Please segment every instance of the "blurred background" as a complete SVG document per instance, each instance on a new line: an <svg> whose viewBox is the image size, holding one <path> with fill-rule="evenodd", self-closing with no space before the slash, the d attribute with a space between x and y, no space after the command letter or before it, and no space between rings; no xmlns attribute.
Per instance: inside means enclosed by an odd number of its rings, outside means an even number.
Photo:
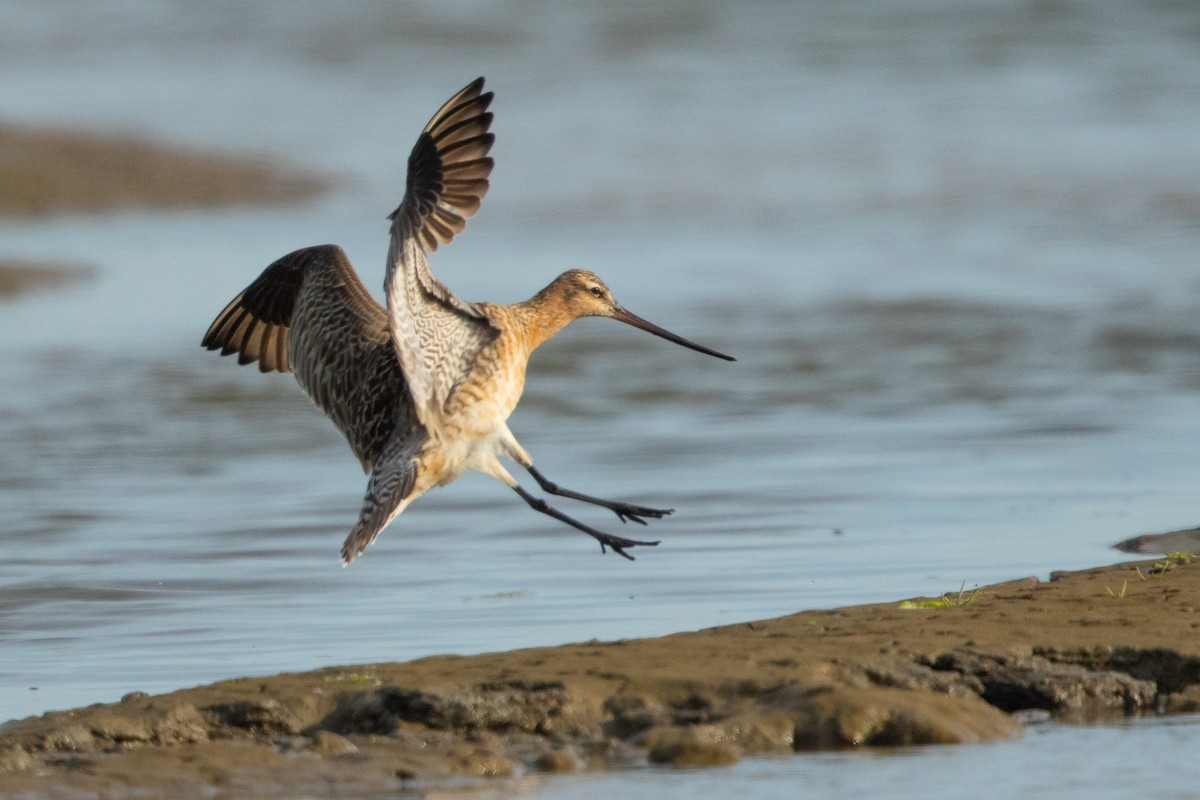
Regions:
<svg viewBox="0 0 1200 800"><path fill-rule="evenodd" d="M99 211L13 213L0 219L0 258L89 269L90 279L0 303L0 719L246 674L671 632L817 608L927 594L1116 560L1111 544L1130 535L1200 524L1200 158L1200 6L1190 2L939 0L850 2L359 2L2 0L0 13L0 124L136 139L322 181L328 191L196 209L158 200ZM401 198L407 154L423 124L446 98L481 73L496 93L493 189L464 235L433 258L434 271L463 299L509 302L526 298L569 266L596 270L633 312L740 359L724 364L604 320L582 320L538 352L511 427L548 477L576 490L679 509L648 532L663 543L632 562L600 554L590 539L530 511L504 487L476 475L421 498L349 570L339 567L337 549L356 516L366 481L341 438L287 376L262 375L198 347L211 318L271 261L294 248L331 241L345 247L371 290L381 292L388 214ZM622 525L603 509L570 507L581 518L616 532Z"/></svg>

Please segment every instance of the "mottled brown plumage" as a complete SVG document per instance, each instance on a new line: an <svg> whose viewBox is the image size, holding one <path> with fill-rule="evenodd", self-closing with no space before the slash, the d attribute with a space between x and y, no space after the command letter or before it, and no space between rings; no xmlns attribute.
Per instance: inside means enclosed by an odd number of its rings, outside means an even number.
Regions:
<svg viewBox="0 0 1200 800"><path fill-rule="evenodd" d="M452 97L424 128L409 158L406 194L391 216L391 239L385 280L386 310L368 293L341 248L327 244L295 251L273 263L220 313L207 332L202 345L226 355L237 353L242 364L258 361L260 371L293 372L299 384L339 428L370 478L360 517L341 548L346 565L360 554L391 520L428 489L448 483L469 469L481 471L512 487L531 507L582 530L629 559L627 547L658 544L613 536L580 523L525 491L498 461L506 455L527 469L546 492L610 508L624 521L666 517L671 511L600 499L561 488L543 477L505 424L523 392L526 365L532 352L573 320L585 316L608 316L715 357L731 358L678 337L624 310L597 276L584 270L568 270L528 301L511 305L461 302L429 271L427 255L462 231L487 190L491 168L491 93L482 93L482 77Z"/></svg>

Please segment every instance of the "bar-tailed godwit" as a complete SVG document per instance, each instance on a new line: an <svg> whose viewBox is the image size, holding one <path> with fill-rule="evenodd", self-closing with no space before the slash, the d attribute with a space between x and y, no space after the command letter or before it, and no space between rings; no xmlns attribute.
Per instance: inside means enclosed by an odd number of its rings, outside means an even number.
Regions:
<svg viewBox="0 0 1200 800"><path fill-rule="evenodd" d="M409 158L406 190L400 206L391 214L391 239L385 277L386 309L369 294L340 246L324 245L300 249L279 259L228 304L211 325L201 344L226 356L237 352L241 365L257 361L260 371L292 372L302 388L342 432L370 478L360 515L341 548L342 564L349 564L416 498L474 468L514 489L532 508L579 529L628 559L627 548L659 544L611 535L579 522L523 489L498 460L505 455L526 469L546 493L607 507L621 519L641 523L673 512L594 497L560 487L540 473L505 423L522 394L527 363L533 351L574 319L587 316L610 317L705 354L732 361L731 357L681 338L625 310L595 273L577 269L565 272L527 301L510 305L462 302L431 274L426 256L454 238L480 206L492 168L491 92L484 93L481 77L449 99L424 128Z"/></svg>

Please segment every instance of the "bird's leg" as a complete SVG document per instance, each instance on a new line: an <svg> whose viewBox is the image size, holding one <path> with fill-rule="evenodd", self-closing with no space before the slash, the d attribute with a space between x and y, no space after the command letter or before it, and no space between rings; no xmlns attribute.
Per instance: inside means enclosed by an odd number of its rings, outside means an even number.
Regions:
<svg viewBox="0 0 1200 800"><path fill-rule="evenodd" d="M533 476L544 491L553 495L565 497L600 506L613 511L623 522L630 520L643 525L647 524L643 517L659 519L673 513L674 509L657 509L598 498L563 488L548 479L531 464L524 464L525 468Z"/></svg>
<svg viewBox="0 0 1200 800"><path fill-rule="evenodd" d="M631 520L643 525L647 524L645 518L662 518L672 513L674 509L657 509L603 499L565 489L545 477L533 465L532 457L521 446L508 428L504 427L501 433L500 440L504 453L526 469L536 480L542 489L548 493L597 505L611 510L624 522ZM515 482L510 478L499 478L515 489Z"/></svg>
<svg viewBox="0 0 1200 800"><path fill-rule="evenodd" d="M572 518L552 507L543 499L535 497L518 485L511 486L535 511L546 514L579 530L595 538L600 543L603 553L609 546L618 554L630 560L635 559L624 550L634 546L656 546L659 541L643 541L633 540L608 534L590 527Z"/></svg>

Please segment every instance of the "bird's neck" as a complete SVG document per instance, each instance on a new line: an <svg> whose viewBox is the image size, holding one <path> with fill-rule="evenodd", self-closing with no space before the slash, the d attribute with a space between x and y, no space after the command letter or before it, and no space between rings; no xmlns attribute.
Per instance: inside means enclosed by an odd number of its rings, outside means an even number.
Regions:
<svg viewBox="0 0 1200 800"><path fill-rule="evenodd" d="M550 339L576 318L566 306L553 284L527 300L507 307L516 321L529 353Z"/></svg>

